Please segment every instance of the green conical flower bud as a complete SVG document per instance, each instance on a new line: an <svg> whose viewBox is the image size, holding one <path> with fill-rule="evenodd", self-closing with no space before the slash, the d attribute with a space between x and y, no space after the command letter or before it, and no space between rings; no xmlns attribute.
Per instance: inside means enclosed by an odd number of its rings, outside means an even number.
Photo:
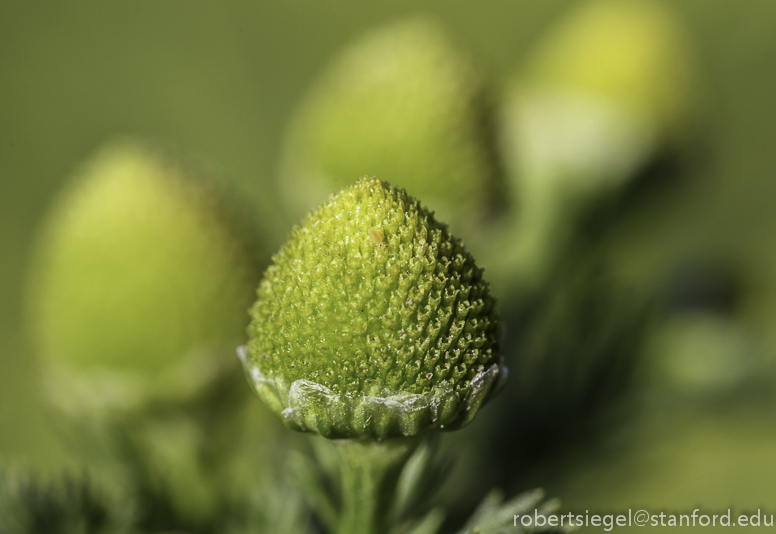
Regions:
<svg viewBox="0 0 776 534"><path fill-rule="evenodd" d="M187 396L229 367L228 348L239 344L246 325L245 311L250 305L261 272L253 243L212 187L162 153L134 143L119 143L102 150L73 180L48 220L35 266L31 292L32 330L46 365L59 407L132 407L149 399Z"/></svg>
<svg viewBox="0 0 776 534"><path fill-rule="evenodd" d="M258 299L251 311L250 342L241 356L260 398L293 429L317 432L327 438L380 438L418 434L428 429L454 429L468 422L505 375L498 352L497 323L492 295L471 255L430 213L404 191L375 179L364 178L339 193L304 219L278 253L258 289Z"/></svg>
<svg viewBox="0 0 776 534"><path fill-rule="evenodd" d="M396 185L435 207L435 211L458 231L466 231L468 222L489 214L498 198L495 126L483 81L470 61L451 44L441 28L426 19L416 19L396 24L368 33L345 50L328 69L304 102L291 126L281 175L283 188L290 205L300 217L322 202L331 194L349 185L351 177L370 175L400 177Z"/></svg>

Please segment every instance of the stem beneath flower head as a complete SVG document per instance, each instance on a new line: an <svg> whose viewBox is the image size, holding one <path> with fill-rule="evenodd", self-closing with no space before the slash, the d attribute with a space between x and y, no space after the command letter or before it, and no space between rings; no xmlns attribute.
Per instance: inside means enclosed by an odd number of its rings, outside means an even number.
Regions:
<svg viewBox="0 0 776 534"><path fill-rule="evenodd" d="M417 438L395 438L383 441L361 440L341 440L334 442L340 458L341 473L342 507L336 534L387 534L389 527L388 516L397 481L403 467L420 442Z"/></svg>

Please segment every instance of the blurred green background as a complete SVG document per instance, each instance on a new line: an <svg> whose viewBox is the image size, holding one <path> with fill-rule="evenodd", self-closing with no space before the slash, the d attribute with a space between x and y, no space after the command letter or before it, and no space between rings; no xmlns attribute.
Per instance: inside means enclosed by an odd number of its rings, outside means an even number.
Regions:
<svg viewBox="0 0 776 534"><path fill-rule="evenodd" d="M38 227L52 199L75 168L107 140L126 135L155 139L181 148L214 167L255 207L271 251L279 245L291 223L278 211L275 175L282 135L295 106L335 52L366 29L417 12L431 14L445 24L457 39L498 81L516 71L528 49L575 1L413 1L337 2L157 1L75 1L57 5L37 0L0 2L0 461L23 463L51 472L76 463L53 429L39 396L36 360L24 330L25 271ZM673 0L673 5L695 48L699 81L698 106L701 111L697 139L673 181L650 184L633 192L626 208L604 235L602 250L617 277L632 284L654 288L683 265L710 260L743 275L740 316L764 344L776 347L776 211L772 208L776 195L776 103L776 4L767 1ZM624 437L616 433L594 450L575 452L534 481L565 501L564 509L618 510L650 505L680 511L704 508L768 509L776 500L776 420L766 402L763 408L716 409L648 421Z"/></svg>

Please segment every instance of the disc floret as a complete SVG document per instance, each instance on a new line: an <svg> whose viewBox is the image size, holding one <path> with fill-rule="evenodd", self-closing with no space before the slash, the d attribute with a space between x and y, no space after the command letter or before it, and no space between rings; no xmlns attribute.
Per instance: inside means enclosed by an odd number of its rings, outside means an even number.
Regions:
<svg viewBox="0 0 776 534"><path fill-rule="evenodd" d="M298 430L316 432L328 438L380 438L418 434L431 428L452 429L469 422L506 373L499 360L494 299L471 255L428 210L403 191L374 178L365 178L331 198L293 230L258 288L258 299L251 311L250 342L241 355L257 392L288 426Z"/></svg>

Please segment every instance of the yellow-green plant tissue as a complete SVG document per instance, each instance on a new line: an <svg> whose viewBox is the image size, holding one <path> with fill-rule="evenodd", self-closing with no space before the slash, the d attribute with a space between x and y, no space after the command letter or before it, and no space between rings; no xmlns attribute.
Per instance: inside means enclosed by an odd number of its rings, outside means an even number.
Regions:
<svg viewBox="0 0 776 534"><path fill-rule="evenodd" d="M150 398L176 398L188 396L221 372L236 346L242 343L247 314L261 271L249 230L202 176L187 170L168 154L140 143L126 142L108 145L80 170L58 200L43 231L33 271L30 295L31 329L45 366L49 391L61 408L130 408Z"/></svg>
<svg viewBox="0 0 776 534"><path fill-rule="evenodd" d="M674 143L685 135L691 114L693 97L690 48L680 25L668 6L646 0L594 0L576 9L537 46L522 73L514 82L506 103L509 152L520 173L530 175L573 174L594 189L617 185L657 151Z"/></svg>
<svg viewBox="0 0 776 534"><path fill-rule="evenodd" d="M510 204L518 206L508 231L497 241L487 259L495 286L532 291L544 283L586 216L623 191L625 187L654 157L677 148L691 130L694 98L689 47L681 27L668 6L646 0L596 0L574 4L569 12L533 49L519 73L506 87L500 110L500 143L509 179L511 195Z"/></svg>
<svg viewBox="0 0 776 534"><path fill-rule="evenodd" d="M498 198L498 179L492 106L483 79L465 55L456 50L440 27L428 19L412 19L372 31L356 41L342 52L322 75L300 107L289 129L280 176L285 197L295 217L301 217L328 197L364 175L390 180L435 208L436 212L457 231L467 231L469 222L478 220L489 214Z"/></svg>
<svg viewBox="0 0 776 534"><path fill-rule="evenodd" d="M259 287L257 300L251 311L250 340L242 355L248 373L260 397L288 426L296 430L316 432L328 438L383 438L416 435L430 429L455 429L468 422L503 380L506 372L501 362L494 300L473 258L434 216L405 192L377 179L364 178L327 201L295 227L285 245L279 250Z"/></svg>

